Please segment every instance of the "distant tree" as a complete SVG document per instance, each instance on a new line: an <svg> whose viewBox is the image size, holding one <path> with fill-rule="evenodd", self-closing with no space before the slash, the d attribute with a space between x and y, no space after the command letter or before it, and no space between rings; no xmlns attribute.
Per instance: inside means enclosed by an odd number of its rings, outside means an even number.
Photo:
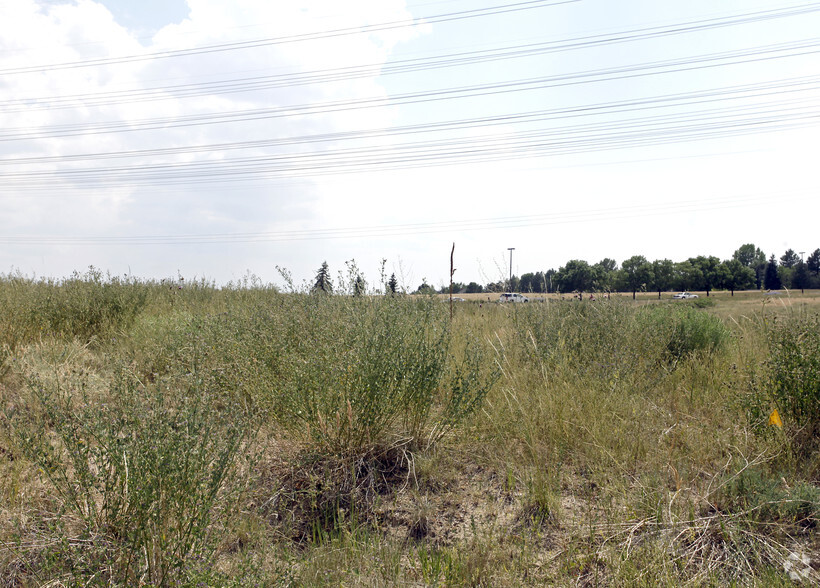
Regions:
<svg viewBox="0 0 820 588"><path fill-rule="evenodd" d="M475 282L470 282L466 287L466 293L470 294L471 293L479 293L483 292L483 287L479 284Z"/></svg>
<svg viewBox="0 0 820 588"><path fill-rule="evenodd" d="M398 282L394 272L392 273L390 278L387 283L387 290L389 295L396 295L398 291Z"/></svg>
<svg viewBox="0 0 820 588"><path fill-rule="evenodd" d="M555 276L557 272L553 269L549 269L544 275L545 289L546 292L551 293L555 293L555 286L553 282Z"/></svg>
<svg viewBox="0 0 820 588"><path fill-rule="evenodd" d="M515 292L519 290L520 280L518 276L513 275L508 283L508 292Z"/></svg>
<svg viewBox="0 0 820 588"><path fill-rule="evenodd" d="M800 261L795 267L792 275L791 288L800 288L802 293L805 288L809 286L809 275L806 263Z"/></svg>
<svg viewBox="0 0 820 588"><path fill-rule="evenodd" d="M563 267L559 268L554 278L556 284L559 291L564 292L568 292L579 291L580 292L593 290L596 284L597 273L593 267L583 260L571 260Z"/></svg>
<svg viewBox="0 0 820 588"><path fill-rule="evenodd" d="M687 261L693 266L700 270L701 279L696 289L702 289L706 291L706 295L709 296L711 290L720 285L724 280L723 270L719 258L712 256L699 256L694 258L691 258Z"/></svg>
<svg viewBox="0 0 820 588"><path fill-rule="evenodd" d="M353 295L357 297L362 296L366 293L366 283L363 277L360 274L356 276L353 287Z"/></svg>
<svg viewBox="0 0 820 588"><path fill-rule="evenodd" d="M764 287L769 290L779 290L782 285L779 273L778 272L778 264L774 254L772 254L766 267L764 279Z"/></svg>
<svg viewBox="0 0 820 588"><path fill-rule="evenodd" d="M820 273L820 247L810 254L807 260L807 268L810 273L816 276Z"/></svg>
<svg viewBox="0 0 820 588"><path fill-rule="evenodd" d="M795 268L788 268L780 265L777 269L782 289L783 288L788 288L790 289L797 286L793 286L793 277Z"/></svg>
<svg viewBox="0 0 820 588"><path fill-rule="evenodd" d="M610 291L616 288L618 266L616 260L609 258L605 258L592 266L596 276L596 289L604 291Z"/></svg>
<svg viewBox="0 0 820 588"><path fill-rule="evenodd" d="M521 292L534 293L541 293L545 291L545 281L543 272L537 272L533 273L526 273L521 276L519 287Z"/></svg>
<svg viewBox="0 0 820 588"><path fill-rule="evenodd" d="M453 294L461 293L465 291L466 287L463 283L457 282L453 282L452 286L452 290ZM440 286L439 293L444 294L448 294L450 291L450 284Z"/></svg>
<svg viewBox="0 0 820 588"><path fill-rule="evenodd" d="M652 279L652 266L643 255L636 255L624 261L621 270L626 288L633 293L633 300L635 299L637 290L645 289Z"/></svg>
<svg viewBox="0 0 820 588"><path fill-rule="evenodd" d="M423 280L422 284L418 287L414 293L415 294L428 295L432 295L436 294L436 290L433 287L426 283L426 280Z"/></svg>
<svg viewBox="0 0 820 588"><path fill-rule="evenodd" d="M781 267L789 268L790 269L796 266L800 262L800 258L798 254L792 249L788 249L780 259L780 263Z"/></svg>
<svg viewBox="0 0 820 588"><path fill-rule="evenodd" d="M613 259L609 258L605 258L595 264L598 267L607 272L613 272L618 270L617 262Z"/></svg>
<svg viewBox="0 0 820 588"><path fill-rule="evenodd" d="M758 263L766 261L765 254L753 244L749 243L741 246L733 254L733 259L737 260L745 266L753 269Z"/></svg>
<svg viewBox="0 0 820 588"><path fill-rule="evenodd" d="M546 293L548 290L547 277L544 272L539 271L534 273L534 292L541 293Z"/></svg>
<svg viewBox="0 0 820 588"><path fill-rule="evenodd" d="M668 259L662 260L656 260L652 262L652 277L651 286L652 290L658 292L658 298L661 299L661 292L671 290L674 276L674 263Z"/></svg>
<svg viewBox="0 0 820 588"><path fill-rule="evenodd" d="M703 281L703 277L701 269L688 261L674 263L674 271L673 284L675 288L682 291L699 289Z"/></svg>
<svg viewBox="0 0 820 588"><path fill-rule="evenodd" d="M723 262L724 269L723 273L724 279L722 286L730 290L732 297L735 290L742 290L751 288L755 282L755 273L753 269L746 266L737 259L731 259Z"/></svg>
<svg viewBox="0 0 820 588"><path fill-rule="evenodd" d="M328 265L326 261L324 261L318 271L313 285L312 292L324 294L331 294L333 289Z"/></svg>
<svg viewBox="0 0 820 588"><path fill-rule="evenodd" d="M737 260L747 267L752 269L755 273L755 287L760 290L767 263L765 254L752 243L743 245L733 253L733 259Z"/></svg>

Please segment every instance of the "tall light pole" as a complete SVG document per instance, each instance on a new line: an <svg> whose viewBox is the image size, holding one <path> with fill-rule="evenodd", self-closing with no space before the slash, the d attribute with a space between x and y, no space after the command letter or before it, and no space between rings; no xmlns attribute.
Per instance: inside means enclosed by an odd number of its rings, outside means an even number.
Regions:
<svg viewBox="0 0 820 588"><path fill-rule="evenodd" d="M509 291L512 292L512 253L515 249L516 248L512 247L507 249L510 251L510 270L509 287Z"/></svg>

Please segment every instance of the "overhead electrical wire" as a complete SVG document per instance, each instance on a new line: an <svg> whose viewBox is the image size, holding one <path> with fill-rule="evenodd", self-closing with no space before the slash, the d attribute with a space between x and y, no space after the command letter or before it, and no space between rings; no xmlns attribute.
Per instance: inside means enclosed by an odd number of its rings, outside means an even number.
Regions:
<svg viewBox="0 0 820 588"><path fill-rule="evenodd" d="M199 125L235 123L294 116L302 116L374 108L485 96L601 82L608 82L652 75L676 73L730 65L736 65L820 53L820 37L793 42L703 55L693 57L560 75L522 79L429 91L413 92L387 97L362 98L270 108L133 120L123 120L48 126L32 132L29 127L7 127L0 132L0 141L26 140L186 127Z"/></svg>
<svg viewBox="0 0 820 588"><path fill-rule="evenodd" d="M514 59L674 35L806 14L820 10L819 3L779 9L658 27L642 28L606 35L585 36L557 41L510 46L498 49L456 53L447 55L394 61L386 64L377 63L303 72L222 80L213 82L154 87L136 90L125 90L44 97L29 97L0 101L0 107L7 113L38 110L83 107L97 107L125 103L132 103L234 93L251 92L304 85L399 74Z"/></svg>
<svg viewBox="0 0 820 588"><path fill-rule="evenodd" d="M185 154L206 153L246 149L254 149L411 135L447 131L455 131L504 125L517 125L601 114L625 113L648 109L688 106L731 100L736 101L746 99L780 96L787 93L820 91L820 75L771 80L766 82L714 88L705 91L659 95L630 100L582 105L567 108L508 113L482 117L405 125L387 128L375 128L258 140L121 151L7 158L0 158L0 166L9 165L87 161L140 157L156 157Z"/></svg>
<svg viewBox="0 0 820 588"><path fill-rule="evenodd" d="M297 42L361 34L367 34L387 30L412 27L421 24L430 24L475 18L575 3L581 0L530 0L523 2L519 2L470 10L447 13L423 17L419 20L403 20L293 35L213 45L187 49L161 51L139 55L94 59L44 65L0 69L0 75L48 72L57 70L121 64L159 59L180 57L246 49Z"/></svg>
<svg viewBox="0 0 820 588"><path fill-rule="evenodd" d="M341 173L388 166L392 169L414 167L420 164L435 166L524 157L528 158L587 151L729 136L815 123L820 119L820 99L791 99L765 103L651 116L518 132L419 141L386 146L376 145L229 159L205 160L193 162L112 167L8 172L4 174L3 191L52 187L58 178L73 184L95 187L130 185L170 185L180 182L188 184L224 181L234 182L247 177L274 177L286 175Z"/></svg>
<svg viewBox="0 0 820 588"><path fill-rule="evenodd" d="M69 188L130 190L142 186L194 186L372 171L398 170L561 155L727 137L820 124L820 76L811 75L701 90L523 112L517 111L463 119L448 119L411 125L210 144L42 156L28 155L0 159L0 194L49 194ZM380 97L126 121L111 121L47 126L34 132L22 126L0 128L0 140L5 142L188 127L222 123L235 123L469 98L692 71L809 55L820 53L820 37L791 42L618 67L406 93L386 98ZM714 199L710 202L679 202L560 215L533 215L452 222L264 233L216 233L197 235L46 237L0 236L0 244L195 244L366 237L542 225L714 209L745 204L762 204L769 196ZM785 8L624 32L393 62L383 69L388 74L416 72L571 50L806 14L820 10L820 2ZM175 98L266 89L287 85L323 83L374 74L369 65L306 72L98 94L65 96L66 101L87 101L86 108L159 99L158 92L178 92ZM89 67L153 58L168 58L257 47L254 43L273 44L360 33L361 29L344 29L138 56L57 64L57 68ZM438 16L452 19L486 16L489 10L516 11L567 3L528 1ZM66 108L72 106L58 97L35 99ZM227 158L222 151L254 150L249 156ZM135 162L98 165L105 160L139 159ZM182 162L174 158L204 154L205 158ZM485 132L502 125L515 129L497 133ZM0 103L12 112L15 100ZM405 139L398 143L377 141L397 137ZM42 70L21 68L0 74ZM397 22L371 26L405 26Z"/></svg>

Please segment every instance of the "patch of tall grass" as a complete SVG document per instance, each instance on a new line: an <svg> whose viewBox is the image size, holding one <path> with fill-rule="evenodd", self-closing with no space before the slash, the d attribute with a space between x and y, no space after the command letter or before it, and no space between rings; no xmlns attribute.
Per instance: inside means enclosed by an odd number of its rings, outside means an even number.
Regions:
<svg viewBox="0 0 820 588"><path fill-rule="evenodd" d="M190 579L194 562L205 572L215 544L209 527L214 506L222 494L236 489L232 476L237 458L250 436L253 420L244 407L226 403L223 396L202 385L200 375L194 369L183 389L173 389L165 381L146 386L124 371L117 374L105 397L88 395L80 376L69 386L35 380L29 382L30 405L6 409L10 430L22 455L36 465L59 501L55 529L58 549L38 555L51 574L68 577L78 584L89 582L122 585L148 584L159 586L174 585Z"/></svg>

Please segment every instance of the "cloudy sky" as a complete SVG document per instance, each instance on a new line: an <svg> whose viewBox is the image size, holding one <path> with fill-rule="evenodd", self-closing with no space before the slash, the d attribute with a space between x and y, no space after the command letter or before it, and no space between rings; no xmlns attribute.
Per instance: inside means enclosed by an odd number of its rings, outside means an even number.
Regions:
<svg viewBox="0 0 820 588"><path fill-rule="evenodd" d="M326 259L335 275L352 258L373 282L382 259L409 289L426 280L437 287L448 279L450 249L455 242L456 281L486 283L508 275L510 246L514 274L557 268L570 259L625 259L635 254L678 261L701 254L726 258L748 241L779 257L788 248L808 252L818 248L820 124L820 2L744 0L661 2L652 0L296 0L10 0L0 5L0 271L61 278L89 266L144 278L197 277L224 283L253 273L266 282L279 282L276 266L289 269L297 282L310 278Z"/></svg>

